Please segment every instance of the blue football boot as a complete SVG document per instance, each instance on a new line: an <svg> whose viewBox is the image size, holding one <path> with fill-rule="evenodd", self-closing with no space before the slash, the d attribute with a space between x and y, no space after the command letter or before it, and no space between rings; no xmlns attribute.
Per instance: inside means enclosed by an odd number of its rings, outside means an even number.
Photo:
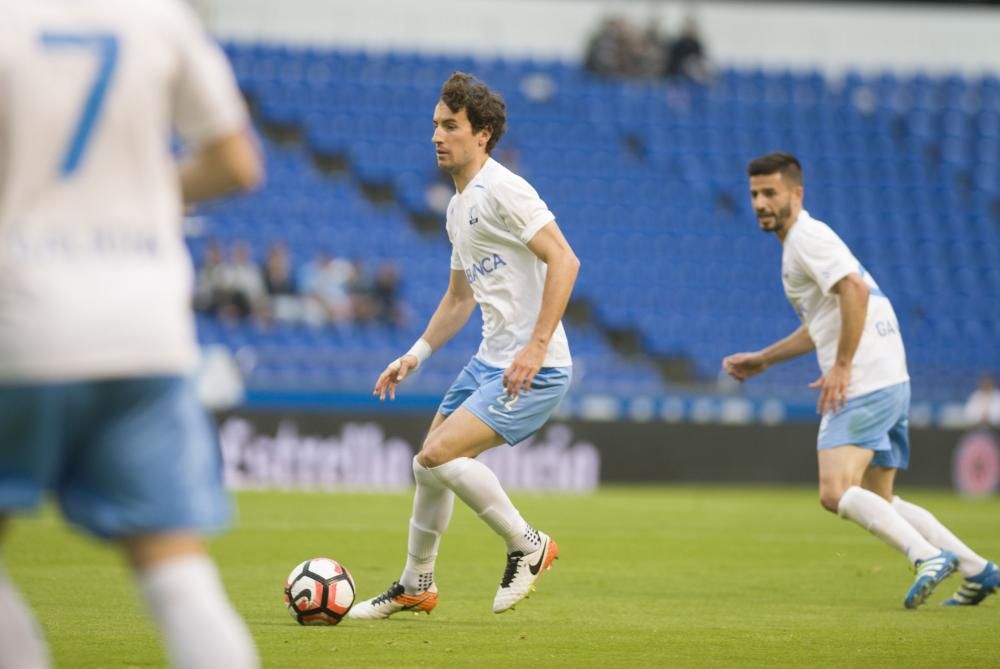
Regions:
<svg viewBox="0 0 1000 669"><path fill-rule="evenodd" d="M940 553L924 560L918 560L915 565L916 573L916 578L909 590L904 600L904 606L909 609L915 609L925 602L938 584L956 570L958 563L957 555L943 549Z"/></svg>
<svg viewBox="0 0 1000 669"><path fill-rule="evenodd" d="M973 606L977 605L990 595L1000 590L1000 567L995 563L990 561L981 573L964 579L962 584L952 597L944 601L942 605L953 606Z"/></svg>

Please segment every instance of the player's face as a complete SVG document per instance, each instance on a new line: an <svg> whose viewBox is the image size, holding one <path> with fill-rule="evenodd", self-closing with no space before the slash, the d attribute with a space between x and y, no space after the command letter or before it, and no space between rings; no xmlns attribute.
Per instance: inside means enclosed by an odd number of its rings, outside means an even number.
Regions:
<svg viewBox="0 0 1000 669"><path fill-rule="evenodd" d="M789 184L780 173L765 175L750 176L750 192L753 208L758 220L760 228L763 232L783 233L792 221L793 212L796 216L801 205L802 195L802 186Z"/></svg>
<svg viewBox="0 0 1000 669"><path fill-rule="evenodd" d="M445 103L439 101L435 108L433 117L434 131L431 141L435 144L437 164L440 168L452 174L461 172L478 158L485 156L485 148L490 135L486 128L474 134L465 107L454 113Z"/></svg>

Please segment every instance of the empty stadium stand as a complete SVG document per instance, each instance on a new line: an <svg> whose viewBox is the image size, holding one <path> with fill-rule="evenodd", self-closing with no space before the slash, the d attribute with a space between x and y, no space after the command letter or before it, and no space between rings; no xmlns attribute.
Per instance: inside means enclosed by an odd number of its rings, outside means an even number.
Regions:
<svg viewBox="0 0 1000 669"><path fill-rule="evenodd" d="M815 72L723 70L713 86L647 81L610 81L592 77L575 65L553 61L460 58L399 53L380 54L240 43L225 47L264 132L269 171L268 187L251 197L207 207L200 212L208 228L189 242L197 261L208 239L250 241L260 256L270 241L283 240L301 264L321 248L340 256L395 260L402 272L404 298L417 317L402 331L372 326L314 329L303 326L231 326L206 317L199 320L200 339L240 350L251 388L366 392L382 367L416 338L447 284L448 243L443 226L425 231L413 221L432 219L426 189L438 179L433 157L430 116L442 82L454 69L472 72L505 95L511 129L500 145L548 203L583 262L568 332L577 363L576 385L620 396L664 395L692 384L714 384L723 355L765 345L798 325L780 290L780 245L758 231L747 200L745 166L749 158L778 148L798 154L806 170L806 208L837 230L894 302L907 345L915 398L928 402L964 398L978 372L1000 366L1000 79L853 74L835 82ZM749 397L810 401L816 363L810 357L769 371L740 390ZM414 391L437 393L445 389L478 342L478 317L413 380ZM346 168L332 175L316 166L332 162ZM367 195L373 186L389 196L379 203Z"/></svg>

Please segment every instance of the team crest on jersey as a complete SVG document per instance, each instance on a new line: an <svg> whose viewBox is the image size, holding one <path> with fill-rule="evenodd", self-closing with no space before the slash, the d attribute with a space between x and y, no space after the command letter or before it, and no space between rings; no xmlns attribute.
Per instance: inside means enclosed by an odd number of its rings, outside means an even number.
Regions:
<svg viewBox="0 0 1000 669"><path fill-rule="evenodd" d="M478 209L474 204L469 211L469 216L468 223L470 226L478 223L479 219L479 214Z"/></svg>

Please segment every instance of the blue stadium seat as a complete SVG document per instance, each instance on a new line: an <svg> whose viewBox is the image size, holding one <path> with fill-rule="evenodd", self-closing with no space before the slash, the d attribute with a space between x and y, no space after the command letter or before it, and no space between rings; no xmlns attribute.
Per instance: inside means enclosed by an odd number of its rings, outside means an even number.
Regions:
<svg viewBox="0 0 1000 669"><path fill-rule="evenodd" d="M408 215L427 213L426 189L436 178L428 118L441 81L455 69L477 72L508 96L512 128L501 147L519 156L519 167L549 203L584 263L576 294L590 303L597 325L607 330L634 330L651 356L689 355L706 381L718 373L718 358L730 348L764 344L794 327L794 320L780 293L779 248L758 234L746 201L743 169L750 158L778 146L797 152L806 164L810 210L838 230L893 298L908 335L912 365L955 370L926 392L962 395L983 365L997 365L1000 323L993 314L1000 299L1000 238L1000 78L849 73L838 88L818 72L724 69L712 88L598 80L566 62L358 51L231 43L224 45L243 88L255 100L264 123L301 126L306 147L264 144L269 166L269 187L249 198L203 208L204 234L188 241L199 262L209 239L251 241L259 258L274 240L286 241L301 266L321 247L368 259L393 258L403 267L404 295L420 320L434 308L446 283L447 242L442 230L426 237L415 232ZM199 338L233 347L252 346L266 354L252 377L254 385L287 384L301 371L309 384L340 387L379 368L386 354L413 339L377 330L347 328L325 336L309 329L244 330L199 318ZM654 366L625 364L597 333L570 334L582 369L620 391L662 389ZM803 369L792 364L753 388L805 397ZM519 83L530 74L544 74L556 82L555 98L542 105L523 97ZM309 153L347 158L350 175L331 179L314 168ZM282 349L307 357L323 350L327 362L311 370L280 361ZM391 185L396 202L383 206L368 202L359 185ZM435 391L447 385L455 372L434 367L418 383ZM328 352L339 347L372 364L350 364ZM475 347L477 329L469 326L454 348ZM955 338L968 343L956 353Z"/></svg>

